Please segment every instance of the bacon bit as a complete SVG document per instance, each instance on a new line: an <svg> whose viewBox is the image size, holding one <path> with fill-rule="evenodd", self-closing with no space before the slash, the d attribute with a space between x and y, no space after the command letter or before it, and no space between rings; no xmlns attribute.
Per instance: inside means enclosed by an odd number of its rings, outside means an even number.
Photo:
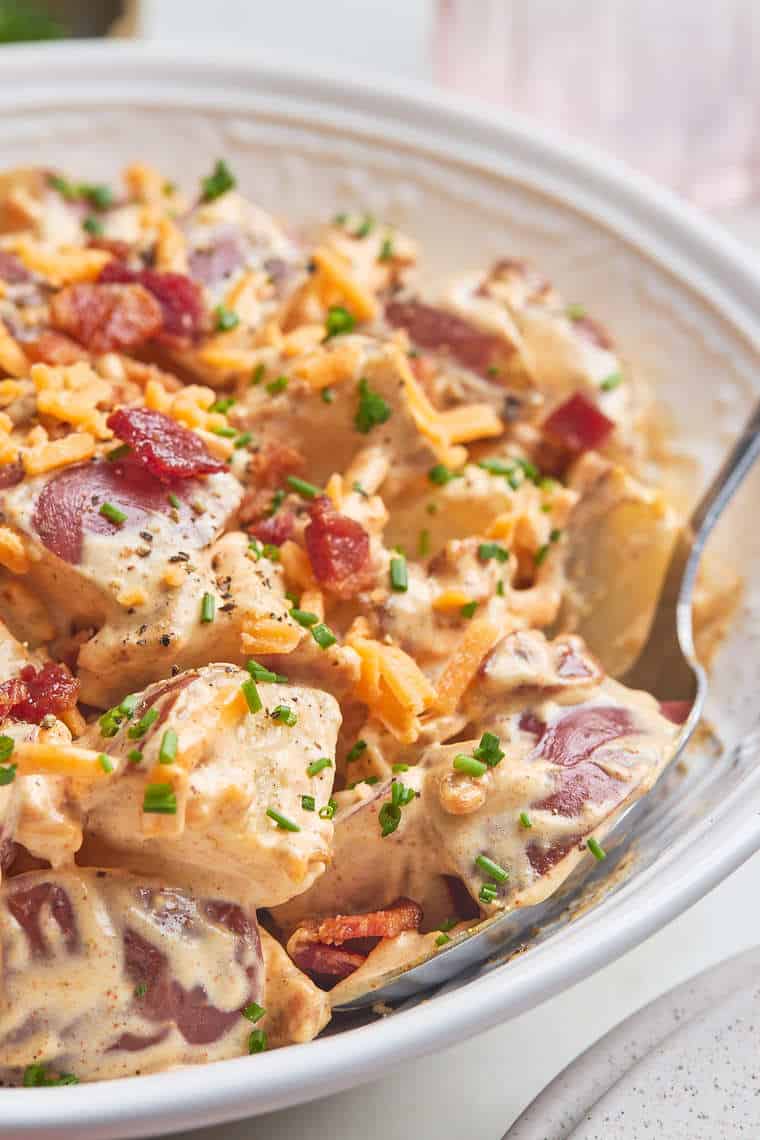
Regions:
<svg viewBox="0 0 760 1140"><path fill-rule="evenodd" d="M25 342L24 348L31 362L43 363L53 366L66 366L81 362L86 355L83 351L82 346L64 334L51 330L45 330L36 340Z"/></svg>
<svg viewBox="0 0 760 1140"><path fill-rule="evenodd" d="M110 414L107 424L122 441L130 446L134 459L159 480L166 483L176 479L185 479L225 470L224 464L213 458L198 435L163 413L145 408L122 408Z"/></svg>
<svg viewBox="0 0 760 1140"><path fill-rule="evenodd" d="M577 392L552 412L543 423L542 430L549 437L572 452L577 453L602 446L616 426L603 412L581 392Z"/></svg>
<svg viewBox="0 0 760 1140"><path fill-rule="evenodd" d="M89 349L98 354L114 350L133 349L157 334L163 323L161 306L149 292L139 284L104 284L81 283L65 287L53 297L50 306L51 322L55 328L69 335Z"/></svg>
<svg viewBox="0 0 760 1140"><path fill-rule="evenodd" d="M18 258L11 253L5 250L0 250L0 279L8 284L15 284L26 283L32 280L32 275Z"/></svg>
<svg viewBox="0 0 760 1140"><path fill-rule="evenodd" d="M315 578L327 589L342 598L351 597L371 583L373 575L370 563L370 549L369 536L362 526L354 520L335 511L328 496L319 496L309 507L310 521L304 532L306 546Z"/></svg>
<svg viewBox="0 0 760 1140"><path fill-rule="evenodd" d="M157 339L167 344L182 347L199 336L203 329L205 314L202 292L198 284L185 274L169 272L164 273L147 269L136 271L129 268L121 262L115 260L108 263L101 272L99 279L100 283L138 283L158 301L162 312L163 322Z"/></svg>
<svg viewBox="0 0 760 1140"><path fill-rule="evenodd" d="M47 662L39 670L31 665L23 667L18 678L0 684L0 718L11 716L16 720L39 724L46 715L52 714L58 717L75 707L79 693L80 683L63 664Z"/></svg>
<svg viewBox="0 0 760 1140"><path fill-rule="evenodd" d="M4 489L9 487L14 486L23 481L24 475L24 466L20 460L16 460L10 463L0 465L0 489Z"/></svg>
<svg viewBox="0 0 760 1140"><path fill-rule="evenodd" d="M249 529L249 533L263 543L280 546L292 536L295 523L295 516L292 512L281 510L272 517L262 519Z"/></svg>
<svg viewBox="0 0 760 1140"><path fill-rule="evenodd" d="M396 937L404 932L418 930L422 919L422 909L418 904L406 898L400 898L387 908L373 912L353 915L339 915L321 920L305 920L292 934L287 947L289 955L299 968L306 972L337 979L346 977L365 962L368 955L380 939ZM344 948L344 943L352 943L349 949Z"/></svg>
<svg viewBox="0 0 760 1140"><path fill-rule="evenodd" d="M284 482L287 476L301 474L305 467L305 460L301 453L294 448L276 441L268 441L257 451L252 454L249 463L250 481L260 487L276 488Z"/></svg>
<svg viewBox="0 0 760 1140"><path fill-rule="evenodd" d="M454 313L414 300L404 301L394 300L387 305L385 311L386 320L393 326L405 329L414 344L432 351L447 351L460 363L485 377L489 378L489 369L499 364L511 347L503 338L485 331Z"/></svg>

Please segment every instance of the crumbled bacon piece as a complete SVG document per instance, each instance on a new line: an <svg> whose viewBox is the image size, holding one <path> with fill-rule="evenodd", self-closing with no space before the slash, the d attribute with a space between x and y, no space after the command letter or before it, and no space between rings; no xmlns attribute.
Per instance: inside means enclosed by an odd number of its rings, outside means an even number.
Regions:
<svg viewBox="0 0 760 1140"><path fill-rule="evenodd" d="M133 270L120 261L113 260L104 266L99 278L100 283L135 283L147 290L159 304L162 314L162 325L156 338L163 342L180 346L195 339L202 332L205 316L202 292L198 284L185 274L168 272L164 273L149 269Z"/></svg>
<svg viewBox="0 0 760 1140"><path fill-rule="evenodd" d="M185 479L222 471L226 466L211 455L198 435L163 413L145 408L120 408L109 416L107 423L117 436L131 448L134 459L160 481L167 483L175 479Z"/></svg>
<svg viewBox="0 0 760 1140"><path fill-rule="evenodd" d="M581 392L577 392L549 415L542 425L543 432L554 442L559 444L571 452L578 453L601 446L605 443L615 426L614 421L610 420L598 407Z"/></svg>
<svg viewBox="0 0 760 1140"><path fill-rule="evenodd" d="M24 667L19 676L0 685L0 719L10 716L17 720L39 724L45 715L51 714L59 716L76 705L80 684L64 664L48 662L38 669L31 665Z"/></svg>
<svg viewBox="0 0 760 1140"><path fill-rule="evenodd" d="M250 534L263 543L280 546L292 535L295 523L295 516L291 511L282 510L270 517L262 519L250 527Z"/></svg>
<svg viewBox="0 0 760 1140"><path fill-rule="evenodd" d="M64 366L74 364L84 359L86 355L81 346L68 336L53 330L45 330L33 341L25 342L24 348L28 357L34 362L38 362L54 366Z"/></svg>
<svg viewBox="0 0 760 1140"><path fill-rule="evenodd" d="M380 939L396 937L404 932L418 930L422 919L422 910L418 904L407 898L400 898L388 907L377 911L351 915L338 915L319 920L304 920L291 936L287 948L292 959L303 971L330 979L332 984L350 974L361 965Z"/></svg>
<svg viewBox="0 0 760 1140"><path fill-rule="evenodd" d="M52 325L96 353L137 348L158 333L163 323L161 306L149 292L139 284L118 284L78 283L64 288L54 295L50 304L50 317Z"/></svg>
<svg viewBox="0 0 760 1140"><path fill-rule="evenodd" d="M248 473L252 484L258 487L276 488L282 485L288 475L297 475L303 472L305 465L304 457L298 450L286 444L275 441L267 441L259 449L252 452L248 467Z"/></svg>
<svg viewBox="0 0 760 1140"><path fill-rule="evenodd" d="M453 312L414 300L393 300L386 306L385 315L390 325L405 329L413 343L422 348L434 351L446 351L460 363L485 377L489 377L489 370L503 363L503 357L511 351L511 347L505 339L482 329Z"/></svg>
<svg viewBox="0 0 760 1140"><path fill-rule="evenodd" d="M9 463L0 465L0 489L2 489L14 486L23 481L25 472L22 462L18 459Z"/></svg>
<svg viewBox="0 0 760 1140"><path fill-rule="evenodd" d="M314 575L320 584L341 598L348 598L369 585L373 576L370 561L370 544L368 534L360 524L345 515L335 511L329 498L321 495L312 502L309 511L311 520L304 532L306 546Z"/></svg>

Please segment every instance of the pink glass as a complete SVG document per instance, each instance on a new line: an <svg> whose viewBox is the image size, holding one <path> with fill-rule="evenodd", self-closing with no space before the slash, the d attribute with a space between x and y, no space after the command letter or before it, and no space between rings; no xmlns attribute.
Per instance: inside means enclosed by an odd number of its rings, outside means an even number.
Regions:
<svg viewBox="0 0 760 1140"><path fill-rule="evenodd" d="M708 208L726 207L760 195L760 0L585 0L581 5L567 0L438 0L434 50L434 74L441 85L503 104L606 149Z"/></svg>

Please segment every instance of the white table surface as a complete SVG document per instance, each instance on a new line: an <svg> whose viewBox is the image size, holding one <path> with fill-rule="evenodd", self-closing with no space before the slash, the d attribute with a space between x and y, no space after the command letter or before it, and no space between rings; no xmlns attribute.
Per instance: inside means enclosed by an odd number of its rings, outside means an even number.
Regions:
<svg viewBox="0 0 760 1140"><path fill-rule="evenodd" d="M570 1061L622 1019L666 990L734 953L760 943L760 855L670 925L599 973L519 1018L468 1041L450 1044L444 1052L414 1062L372 1084L307 1105L243 1122L185 1133L191 1140L295 1140L308 1135L311 1140L388 1140L402 1137L417 1140L440 1140L444 1136L498 1140L533 1097ZM223 21L219 7L191 0L145 0L139 4L138 32L149 39L177 38L178 27L184 40L223 43L231 26L239 37L247 22L255 48L287 53L289 29L307 26L311 58L352 60L354 65L383 66L395 73L427 78L431 72L428 39L433 0L325 0L317 6L310 0L280 0L279 5L262 7L247 0L225 0ZM727 213L722 219L741 239L760 248L760 205Z"/></svg>

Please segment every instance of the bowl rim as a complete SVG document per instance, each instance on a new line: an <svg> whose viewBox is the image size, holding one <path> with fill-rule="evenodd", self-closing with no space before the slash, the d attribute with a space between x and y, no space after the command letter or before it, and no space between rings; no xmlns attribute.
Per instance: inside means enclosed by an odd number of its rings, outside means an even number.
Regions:
<svg viewBox="0 0 760 1140"><path fill-rule="evenodd" d="M209 111L259 111L309 121L402 146L507 182L522 181L594 218L637 247L686 289L700 293L753 347L760 342L760 271L732 237L677 197L615 160L514 114L408 80L353 75L349 71L219 49L212 60L188 46L145 43L71 41L64 44L5 46L0 81L4 117L35 107L86 105L96 96L100 106L156 103ZM411 1058L463 1039L526 1011L619 956L694 903L760 847L760 814L751 807L760 792L760 770L749 774L706 819L698 820L672 847L607 901L510 964L494 970L394 1016L293 1049L216 1063L194 1068L59 1089L39 1097L40 1090L4 1089L0 1136L102 1138L115 1135L146 1136L226 1121L300 1103L368 1081Z"/></svg>

